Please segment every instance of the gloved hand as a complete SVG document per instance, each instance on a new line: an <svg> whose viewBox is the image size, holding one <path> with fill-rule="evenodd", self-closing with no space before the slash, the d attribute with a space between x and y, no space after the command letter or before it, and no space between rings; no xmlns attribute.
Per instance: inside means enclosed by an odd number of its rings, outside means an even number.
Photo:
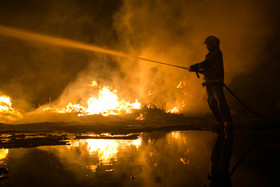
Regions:
<svg viewBox="0 0 280 187"><path fill-rule="evenodd" d="M195 65L191 65L189 68L189 71L192 72L198 72L199 71L199 67L198 64L193 64Z"/></svg>

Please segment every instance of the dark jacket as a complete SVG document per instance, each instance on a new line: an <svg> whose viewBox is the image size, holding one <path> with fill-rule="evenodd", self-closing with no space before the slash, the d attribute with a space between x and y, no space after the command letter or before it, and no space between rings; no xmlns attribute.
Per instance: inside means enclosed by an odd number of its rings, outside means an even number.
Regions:
<svg viewBox="0 0 280 187"><path fill-rule="evenodd" d="M210 51L206 56L204 61L193 65L194 66L193 68L198 70L200 73L204 74L204 80L206 84L217 83L223 83L224 81L224 73L223 60L222 53L219 48L214 50Z"/></svg>

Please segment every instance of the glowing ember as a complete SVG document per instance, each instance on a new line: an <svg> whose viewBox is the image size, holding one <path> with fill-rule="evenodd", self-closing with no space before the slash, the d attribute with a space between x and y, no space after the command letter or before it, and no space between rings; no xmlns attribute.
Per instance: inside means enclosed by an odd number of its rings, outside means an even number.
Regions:
<svg viewBox="0 0 280 187"><path fill-rule="evenodd" d="M6 96L1 96L0 99L0 122L8 122L18 120L22 118L22 114L13 108L12 109L12 105L10 97Z"/></svg>
<svg viewBox="0 0 280 187"><path fill-rule="evenodd" d="M136 120L140 120L141 121L145 119L142 113L140 113L140 114L136 119Z"/></svg>
<svg viewBox="0 0 280 187"><path fill-rule="evenodd" d="M92 172L96 172L96 170L98 166L99 165L89 165L88 167Z"/></svg>

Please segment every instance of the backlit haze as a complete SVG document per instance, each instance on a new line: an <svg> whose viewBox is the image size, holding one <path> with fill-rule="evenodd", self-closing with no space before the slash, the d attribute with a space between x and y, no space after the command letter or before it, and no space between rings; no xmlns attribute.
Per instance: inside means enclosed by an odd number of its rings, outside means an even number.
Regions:
<svg viewBox="0 0 280 187"><path fill-rule="evenodd" d="M131 56L145 58L187 67L192 64L203 61L205 55L207 51L203 43L205 38L209 35L216 35L220 40L224 59L225 75L225 83L231 87L250 105L265 113L276 115L280 108L278 75L279 69L279 40L277 36L279 29L279 14L274 2L248 0L244 1L239 0L231 2L219 0L212 1L208 0L144 1L115 0L111 1L91 0L82 1L75 0L51 1L38 1L34 0L22 1L17 0L9 1L0 0L1 11L0 16L0 123L24 123L56 121L69 121L97 114L104 116L114 115L124 117L135 112L145 106L154 105L169 113L182 113L186 115L203 115L209 112L206 100L205 89L201 87L202 79L197 79L196 75L185 70L156 64L133 58ZM234 112L240 110L229 96L227 97L231 108ZM141 115L136 115L134 119L141 119ZM269 97L262 97L269 92ZM66 114L71 114L70 118Z"/></svg>

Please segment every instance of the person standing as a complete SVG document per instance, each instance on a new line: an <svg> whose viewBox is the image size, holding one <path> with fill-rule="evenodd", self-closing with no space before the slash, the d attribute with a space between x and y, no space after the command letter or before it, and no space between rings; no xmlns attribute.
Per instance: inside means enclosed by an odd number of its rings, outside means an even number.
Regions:
<svg viewBox="0 0 280 187"><path fill-rule="evenodd" d="M232 121L232 117L224 95L223 87L224 83L224 73L223 58L222 53L220 49L220 43L219 39L215 36L209 36L205 39L204 43L209 52L206 55L205 60L199 63L194 64L189 67L189 72L198 72L204 75L204 79L203 86L206 86L209 107L213 114L216 120L216 125L214 128L217 130L228 129L232 129L233 125Z"/></svg>

